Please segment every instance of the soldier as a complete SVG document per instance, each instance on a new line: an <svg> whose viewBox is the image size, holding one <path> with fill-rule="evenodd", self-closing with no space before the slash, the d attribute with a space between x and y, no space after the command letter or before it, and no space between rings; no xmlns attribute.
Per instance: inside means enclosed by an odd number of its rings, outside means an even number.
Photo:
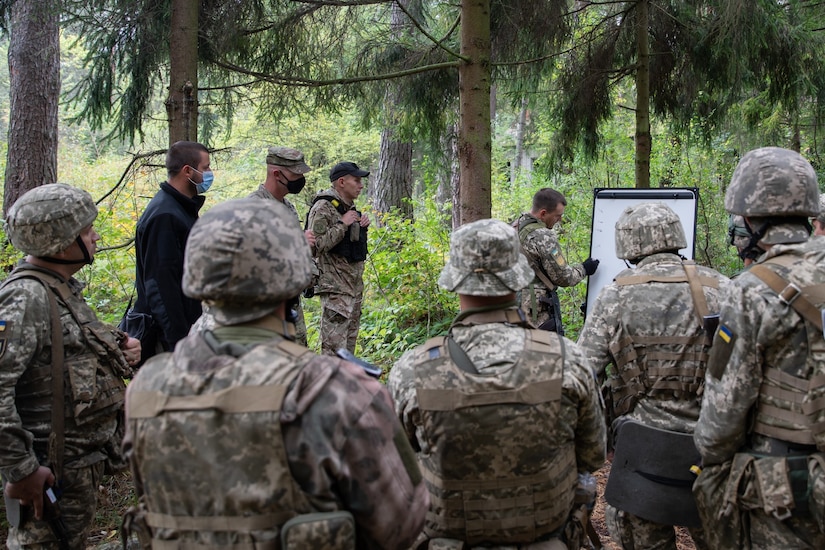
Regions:
<svg viewBox="0 0 825 550"><path fill-rule="evenodd" d="M536 278L521 294L522 309L529 314L534 325L543 330L553 331L564 334L557 288L573 286L596 271L599 261L592 258L586 259L583 263L575 265L568 264L559 244L554 228L561 220L567 203L563 195L557 191L549 188L543 188L534 194L531 212L522 215L514 224L518 231L522 247L522 251L529 261Z"/></svg>
<svg viewBox="0 0 825 550"><path fill-rule="evenodd" d="M9 210L4 229L14 246L28 255L0 286L0 473L5 484L6 512L10 525L7 547L85 548L89 528L95 516L97 489L106 465L113 469L125 467L120 452L125 377L131 376L131 368L140 359L140 342L100 322L81 296L84 285L72 276L93 261L99 236L93 226L98 211L89 193L65 184L48 184L26 192ZM44 490L48 487L59 500L62 521L44 507Z"/></svg>
<svg viewBox="0 0 825 550"><path fill-rule="evenodd" d="M744 217L752 237L766 253L722 292L720 318L708 365L702 407L694 438L704 466L693 487L708 540L713 548L825 548L825 472L822 468L825 445L825 383L825 346L821 312L825 304L825 245L821 239L810 239L809 218L819 214L817 175L809 163L797 152L775 147L764 147L747 152L737 165L724 198L727 212Z"/></svg>
<svg viewBox="0 0 825 550"><path fill-rule="evenodd" d="M292 213L300 226L300 221L297 211L292 203L286 198L287 194L299 194L304 187L306 182L304 175L312 170L305 162L303 153L293 148L270 146L266 158L267 173L265 181L249 197L281 201ZM307 331L299 294L291 308L294 313L294 317L296 333L295 340L306 347L307 341ZM309 247L315 246L315 236L311 229L307 229L304 233ZM317 272L317 267L313 264L313 269Z"/></svg>
<svg viewBox="0 0 825 550"><path fill-rule="evenodd" d="M320 326L321 350L323 354L335 355L338 349L345 348L354 354L360 323L362 302L364 261L367 255L367 234L370 218L356 209L354 202L363 189L362 178L367 177L370 172L360 169L354 162L340 162L333 167L330 173L331 188L316 194L308 218L308 226L314 232L316 239L314 252L317 258L320 274L317 290L321 300L322 316Z"/></svg>
<svg viewBox="0 0 825 550"><path fill-rule="evenodd" d="M753 241L747 228L743 217L738 215L730 215L728 230L729 244L733 246L737 249L738 256L743 260L744 267L747 268L760 256L765 252Z"/></svg>
<svg viewBox="0 0 825 550"><path fill-rule="evenodd" d="M516 292L532 281L533 273L521 250L515 230L504 222L488 219L466 224L452 234L450 260L440 274L439 285L459 295L461 311L445 337L437 337L404 354L390 372L388 385L407 436L418 454L432 503L418 547L434 549L493 548L505 545L534 549L577 548L583 542L584 502L574 504L578 473L593 472L604 464L605 428L591 369L577 345L558 334L533 329L516 303Z"/></svg>
<svg viewBox="0 0 825 550"><path fill-rule="evenodd" d="M612 539L624 549L643 548L676 549L675 525L688 526L697 548L704 548L700 522L690 490L693 478L689 468L699 460L691 437L698 417L710 339L704 328L705 317L718 311L719 290L729 279L715 271L679 257L678 251L686 246L685 234L679 216L664 203L643 203L625 208L615 224L616 257L635 264L635 268L622 271L600 293L580 335L579 342L601 382L607 377L607 417L611 424L615 454L605 494L608 505L605 512L606 522Z"/></svg>
<svg viewBox="0 0 825 550"><path fill-rule="evenodd" d="M814 235L818 236L825 235L825 195L820 194L819 199L819 203L820 213L815 217L811 219L811 221L814 231Z"/></svg>
<svg viewBox="0 0 825 550"><path fill-rule="evenodd" d="M288 209L278 202L247 198L228 201L212 208L194 225L186 248L183 287L187 295L206 302L218 326L186 337L171 354L162 354L144 365L127 390L127 432L123 447L130 460L141 508L127 516L127 523L155 547L314 548L406 548L419 533L429 501L413 453L398 424L386 388L355 365L337 358L317 355L289 339L284 304L304 289L310 279L312 258L304 236Z"/></svg>

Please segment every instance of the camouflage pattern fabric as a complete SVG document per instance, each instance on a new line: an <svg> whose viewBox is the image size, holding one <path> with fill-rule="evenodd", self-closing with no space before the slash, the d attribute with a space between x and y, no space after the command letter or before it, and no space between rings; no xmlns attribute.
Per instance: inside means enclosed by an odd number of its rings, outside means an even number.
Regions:
<svg viewBox="0 0 825 550"><path fill-rule="evenodd" d="M305 162L303 153L296 149L282 146L272 146L268 148L266 160L267 164L282 166L296 174L304 174L312 170Z"/></svg>
<svg viewBox="0 0 825 550"><path fill-rule="evenodd" d="M635 261L636 259L660 252L679 250L687 246L684 230L677 214L668 206L663 203L649 202L626 207L615 224L615 249L617 258Z"/></svg>
<svg viewBox="0 0 825 550"><path fill-rule="evenodd" d="M638 549L673 550L677 548L676 539L676 533L673 526L659 524L642 519L606 504L605 509L605 523L611 538L615 542L623 549ZM697 550L702 550L710 548L704 540L704 530L697 528L689 528L688 531Z"/></svg>
<svg viewBox="0 0 825 550"><path fill-rule="evenodd" d="M506 223L493 219L482 219L460 227L452 233L450 247L450 257L440 274L438 283L441 287L459 294L478 296L503 296L522 289L533 279L534 274L527 261L520 252L520 245L516 231Z"/></svg>
<svg viewBox="0 0 825 550"><path fill-rule="evenodd" d="M304 235L285 206L277 201L265 201L247 198L227 201L212 208L194 224L187 241L182 287L187 296L205 301L219 324L233 324L254 320L270 313L278 303L296 297L308 284L311 277L312 257Z"/></svg>
<svg viewBox="0 0 825 550"><path fill-rule="evenodd" d="M551 282L560 287L568 287L576 285L584 279L586 275L584 268L581 263L571 265L567 261L562 251L556 232L551 228L533 230L524 240L523 245L524 253L543 269ZM534 281L535 295L535 302L539 311L534 312L532 305L533 301L530 292L525 291L521 292L521 305L524 312L537 319L534 324L540 325L549 320L550 316L547 310L547 304L540 300L545 297L550 301L549 290L537 277ZM518 224L541 222L529 213L525 213L518 219Z"/></svg>
<svg viewBox="0 0 825 550"><path fill-rule="evenodd" d="M89 531L94 519L97 505L97 496L105 465L101 462L96 463L82 468L66 468L62 485L64 489L59 501L59 505L62 517L71 536L69 544L72 549L86 548ZM47 522L35 520L30 509L28 513L30 519L20 528L10 527L6 547L12 550L39 548L59 548L59 544Z"/></svg>
<svg viewBox="0 0 825 550"><path fill-rule="evenodd" d="M76 508L69 531L79 540L87 530L94 515L96 483L90 498L81 470L92 465L103 465L111 450L120 447L117 433L123 393L121 377L130 371L118 348L114 328L100 323L81 295L84 284L71 277L68 282L71 293L68 299L78 319L74 318L65 303L58 297L57 302L62 322L66 374L64 463L67 480L63 496ZM46 286L36 280L25 278L9 282L0 287L0 420L0 473L5 481L16 482L32 473L48 455L48 439L51 432L51 318ZM21 540L37 540L43 533L42 526L30 522L10 537ZM104 392L103 383L120 382L120 394L105 396L114 403L102 409L95 410ZM23 262L18 269L34 267ZM77 510L86 507L82 514Z"/></svg>
<svg viewBox="0 0 825 550"><path fill-rule="evenodd" d="M290 475L313 512L350 511L355 519L360 548L409 548L421 528L429 501L411 450L393 413L392 402L385 388L354 365L340 360L317 356L295 343L282 344L284 338L276 332L240 327L227 327L215 329L213 344L200 335L187 336L172 354L161 354L145 365L129 386L128 409L136 393L147 389L180 396L193 393L207 377L213 387L238 388L245 384L278 379L295 366L297 358L309 357L287 388L277 420ZM262 506L272 507L290 488L271 485L271 475L277 463L276 448L265 435L239 441L232 435L220 435L228 424L218 416L213 424L191 415L191 421L177 422L187 446L157 446L158 426L147 419L129 418L124 446L130 458L139 495L154 497L147 499L148 511L188 515L192 509L202 516L221 516L228 505L241 506L247 516L260 514ZM245 542L275 541L280 523L244 532L174 529L162 529L155 537L212 545ZM244 433L268 434L274 431L272 414L250 414L236 421L251 422L243 427ZM244 491L213 494L211 488L225 485L225 476L237 478ZM235 349L245 340L250 351L239 359L217 351ZM231 462L215 464L215 457L225 454L232 457ZM164 509L152 510L153 503Z"/></svg>
<svg viewBox="0 0 825 550"><path fill-rule="evenodd" d="M612 394L620 394L632 380L629 371L639 369L639 378L646 379L648 366L645 360L631 361L618 372L615 354L627 352L627 338L694 337L702 335L688 282L666 283L654 282L621 286L614 282L603 288L586 320L578 341L601 382L605 383ZM622 417L636 420L648 426L684 433L692 433L699 416L702 387L693 392L651 392L648 385L644 394L635 404L633 410ZM675 548L674 528L647 521L623 512L615 515L610 537L624 548ZM703 352L702 346L692 350L683 344L669 343L646 350L641 344L639 351L641 357L654 352L671 355L670 359L652 361L658 372L671 370L675 373L666 379L693 385L704 378L705 365L694 360L678 360L678 356L683 353L690 357ZM616 278L631 276L685 276L680 256L670 253L657 253L641 259L635 269L622 271ZM709 312L719 311L720 290L703 286ZM721 288L729 283L726 277L707 267L696 266L698 275L718 281ZM620 419L609 403L607 414L613 428ZM697 546L701 545L701 529L692 529Z"/></svg>
<svg viewBox="0 0 825 550"><path fill-rule="evenodd" d="M820 211L816 218L821 224L825 224L825 194L820 194L819 199L819 207Z"/></svg>
<svg viewBox="0 0 825 550"><path fill-rule="evenodd" d="M73 243L82 230L93 223L97 215L97 208L90 194L84 190L65 184L58 183L39 186L27 192L10 208L5 222L5 231L14 246L25 253L37 256L49 256L63 250Z"/></svg>
<svg viewBox="0 0 825 550"><path fill-rule="evenodd" d="M764 147L749 151L741 158L735 169L725 196L724 207L730 213L750 217L791 216L809 217L819 215L819 193L816 173L808 161L797 152L777 147Z"/></svg>
<svg viewBox="0 0 825 550"><path fill-rule="evenodd" d="M715 505L712 511L704 509L703 524L713 524L719 533L741 533L734 525L742 524L748 548L825 548L825 535L811 515L803 514L781 520L769 512L772 503L788 499L787 472L779 479L772 475L750 473L762 468L763 459L747 462L756 454L771 454L771 439L751 431L755 407L761 403L780 409L790 407L789 403L774 396L762 395L765 369L777 369L796 378L809 379L815 372L821 374L825 360L820 351L811 351L810 342L821 340L822 334L809 334L805 321L749 270L741 274L724 291L721 297L720 325L713 344L700 417L693 437L706 467L722 465L721 479L711 489L703 471L694 486L694 493L710 490L716 502L729 502L732 506L724 508ZM821 266L825 260L825 237L814 237L804 244L774 245L755 265L761 264L773 257L788 255ZM800 287L825 284L825 271L818 269L791 269L773 264L770 268ZM802 433L812 428L789 421L777 422L777 428ZM729 494L723 494L728 477L736 484ZM737 465L744 461L746 465L736 475ZM717 542L727 547L731 541L721 540ZM788 471L782 458L781 472ZM752 503L758 492L759 503ZM744 446L750 453L739 452Z"/></svg>
<svg viewBox="0 0 825 550"><path fill-rule="evenodd" d="M510 459L519 455L519 445L532 445L531 438L541 438L550 433L561 434L552 443L559 447L573 449L576 471L594 471L603 465L605 449L605 427L591 370L578 346L566 339L564 360L559 354L550 354L546 360L563 370L560 407L554 426L528 425L508 425L500 427L503 433L514 433L510 445L500 447L502 455L485 457L484 461L466 460L466 467L482 469L488 464L501 466L503 475L513 475ZM512 369L530 369L536 366L523 364L527 329L500 323L487 323L471 326L454 326L452 336L465 352L482 378L496 388L500 379L507 379ZM432 460L431 434L426 431L422 422L417 383L419 364L414 360L423 352L421 347L405 353L395 364L389 374L388 385L394 401L397 414L411 443L421 457L427 456ZM451 436L458 438L473 438L473 430ZM439 372L432 375L445 377L445 388L450 377L450 372ZM551 335L552 341L557 342L557 335ZM431 491L435 490L433 483L428 483ZM531 464L526 463L519 466L530 468ZM506 546L490 546L490 548L506 548ZM440 548L449 546L430 546Z"/></svg>
<svg viewBox="0 0 825 550"><path fill-rule="evenodd" d="M296 312L296 319L295 323L296 333L296 341L304 345L307 345L307 331L304 313L302 306L300 296L294 309ZM265 187L262 183L257 190L248 195L248 198L257 198L267 200L277 200ZM283 203L294 216L300 229L300 219L297 211L293 204L285 197ZM273 149L287 149L285 148L270 148L270 154L267 158L268 162L273 154L283 153L283 151L277 151L273 152ZM303 155L300 155L300 162L303 162ZM285 159L277 157L282 161ZM283 165L289 167L288 165Z"/></svg>
<svg viewBox="0 0 825 550"><path fill-rule="evenodd" d="M323 355L334 355L338 347L345 347L354 353L360 321L363 286L364 262L348 262L344 257L328 252L348 234L348 227L340 222L341 216L333 205L328 200L318 200L312 207L308 215L308 228L313 230L316 237L315 254L320 274L316 293L321 296L322 308L322 318L320 332ZM337 197L342 202L346 203L335 190L331 188L317 194ZM342 346L342 339L346 334L346 345Z"/></svg>

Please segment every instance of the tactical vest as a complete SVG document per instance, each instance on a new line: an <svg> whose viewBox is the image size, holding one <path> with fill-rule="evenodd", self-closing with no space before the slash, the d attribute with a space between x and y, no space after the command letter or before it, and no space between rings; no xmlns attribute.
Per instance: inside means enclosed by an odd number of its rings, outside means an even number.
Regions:
<svg viewBox="0 0 825 550"><path fill-rule="evenodd" d="M709 312L703 288L718 288L718 280L698 274L693 261L686 260L682 262L684 274L670 275L636 275L620 276L615 279L615 284L622 286L647 284L652 282L665 283L689 284L697 321L692 334L651 336L635 335L623 331L623 335L619 340L610 343L609 349L614 361L617 373L609 381L613 402L614 413L618 416L631 412L640 398L646 396L658 399L690 400L698 398L704 385L705 370L709 356L710 339L703 329L703 319ZM678 366L669 366L674 361Z"/></svg>
<svg viewBox="0 0 825 550"><path fill-rule="evenodd" d="M352 224L341 241L329 250L329 252L343 257L350 263L354 263L364 261L367 256L367 227L358 227L358 240L352 240L350 236L352 229ZM345 204L337 198L331 195L321 195L314 198L313 205L320 200L326 200L330 202L339 214L343 215L351 209ZM361 212L356 210L360 216Z"/></svg>
<svg viewBox="0 0 825 550"><path fill-rule="evenodd" d="M801 287L777 274L770 266L775 265L786 267L791 274L804 270L822 270L819 266L807 259L792 255L782 255L773 257L760 264L752 266L749 272L758 277L777 293L783 301L796 311L805 321L805 328L808 351L804 371L813 373L809 379L797 377L777 368L769 366L764 369L759 398L753 425L753 432L784 441L802 445L816 445L819 450L825 450L825 340L822 323L822 310L825 305L825 284ZM777 424L786 426L791 424L802 427L798 429L781 428ZM765 397L772 397L769 404Z"/></svg>
<svg viewBox="0 0 825 550"><path fill-rule="evenodd" d="M78 427L112 417L113 412L121 407L125 396L124 377L131 377L131 372L123 357L111 328L100 322L88 308L78 308L72 305L73 300L77 300L66 283L57 276L41 269L17 268L2 284L2 288L14 281L26 278L38 280L46 287L46 291L54 294L76 324L81 327L83 337L87 345L80 354L67 354L64 358L64 372L68 373L64 387L66 391L64 418L71 418ZM24 425L30 425L49 421L52 417L51 364L30 366L15 387L18 412Z"/></svg>
<svg viewBox="0 0 825 550"><path fill-rule="evenodd" d="M559 421L561 404L564 349L560 336L540 330L527 330L525 348L515 367L495 376L470 374L459 368L450 356L445 337L433 338L423 345L414 359L418 402L421 413L422 433L433 452L419 455L422 469L432 500L423 532L430 538L451 538L470 544L510 544L536 541L563 527L572 508L577 477L574 444L560 442L569 436Z"/></svg>
<svg viewBox="0 0 825 550"><path fill-rule="evenodd" d="M134 434L133 451L144 487L145 520L151 531L153 548L229 548L236 549L280 548L279 528L294 516L311 511L308 501L290 472L282 435L280 413L289 384L316 356L303 347L284 339L271 340L258 345L239 357L217 355L200 335L186 337L197 341L187 357L197 357L197 362L214 364L214 373L189 373L174 362L188 360L173 354L171 360L151 360L130 385L127 406L127 417ZM164 374L173 368L175 375Z"/></svg>

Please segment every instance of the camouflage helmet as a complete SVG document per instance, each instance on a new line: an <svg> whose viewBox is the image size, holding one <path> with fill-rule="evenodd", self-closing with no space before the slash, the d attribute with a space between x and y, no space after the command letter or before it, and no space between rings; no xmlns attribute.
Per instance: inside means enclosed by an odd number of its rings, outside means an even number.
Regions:
<svg viewBox="0 0 825 550"><path fill-rule="evenodd" d="M97 208L90 194L84 190L62 183L56 183L39 186L25 193L10 207L4 226L7 235L14 246L25 253L37 257L47 257L64 250L75 241L83 229L91 225L97 217Z"/></svg>
<svg viewBox="0 0 825 550"><path fill-rule="evenodd" d="M751 235L746 226L743 216L737 215L729 215L728 231L729 243L740 250L746 248L749 244L751 239Z"/></svg>
<svg viewBox="0 0 825 550"><path fill-rule="evenodd" d="M825 225L825 194L819 194L819 203L820 211L816 218L821 224Z"/></svg>
<svg viewBox="0 0 825 550"><path fill-rule="evenodd" d="M182 289L187 296L206 301L218 324L238 324L258 319L272 312L278 303L295 297L310 284L312 257L307 241L295 217L286 206L277 201L245 198L226 201L211 208L195 223L188 238L185 253Z"/></svg>
<svg viewBox="0 0 825 550"><path fill-rule="evenodd" d="M619 217L615 225L615 246L617 258L634 261L658 252L678 250L687 247L686 238L682 224L677 214L668 206L663 203L655 202L647 202L634 205L626 208Z"/></svg>
<svg viewBox="0 0 825 550"><path fill-rule="evenodd" d="M741 159L735 169L725 196L725 209L730 213L750 217L807 217L816 216L819 212L819 195L816 173L808 161L798 153L790 150L776 147L763 147L748 152Z"/></svg>
<svg viewBox="0 0 825 550"><path fill-rule="evenodd" d="M534 273L526 257L522 254L517 232L514 228L502 221L491 219L484 219L466 224L454 231L451 240L449 261L442 270L438 282L441 287L460 294L476 296L503 296L522 289L534 279Z"/></svg>

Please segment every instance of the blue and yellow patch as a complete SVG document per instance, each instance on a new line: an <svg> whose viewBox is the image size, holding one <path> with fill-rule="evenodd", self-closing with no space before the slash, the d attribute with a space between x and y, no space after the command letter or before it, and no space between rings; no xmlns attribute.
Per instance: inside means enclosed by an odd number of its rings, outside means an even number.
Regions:
<svg viewBox="0 0 825 550"><path fill-rule="evenodd" d="M4 353L7 348L7 337L8 331L11 327L11 322L0 320L0 357L2 357Z"/></svg>
<svg viewBox="0 0 825 550"><path fill-rule="evenodd" d="M733 337L733 333L727 326L723 325L719 327L717 334L721 340L722 339L725 343L730 343Z"/></svg>
<svg viewBox="0 0 825 550"><path fill-rule="evenodd" d="M566 259L560 249L556 246L550 250L550 255L561 268L567 265Z"/></svg>

